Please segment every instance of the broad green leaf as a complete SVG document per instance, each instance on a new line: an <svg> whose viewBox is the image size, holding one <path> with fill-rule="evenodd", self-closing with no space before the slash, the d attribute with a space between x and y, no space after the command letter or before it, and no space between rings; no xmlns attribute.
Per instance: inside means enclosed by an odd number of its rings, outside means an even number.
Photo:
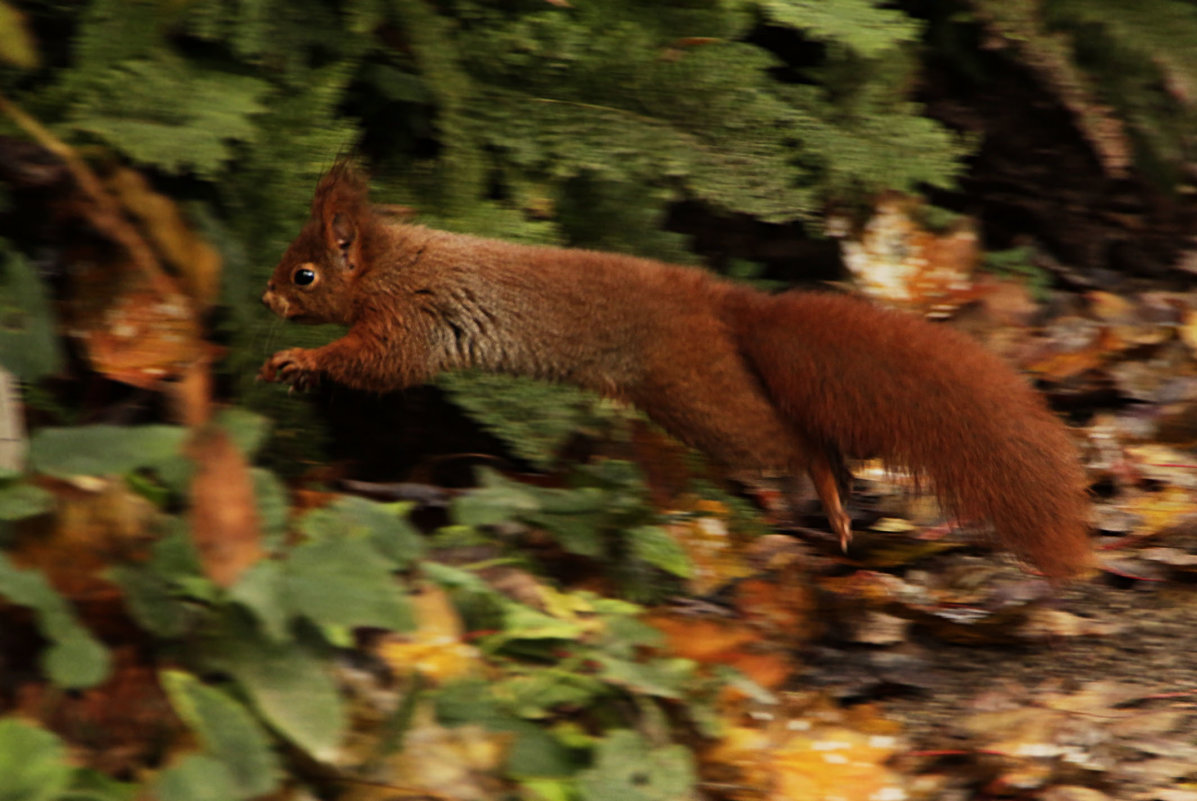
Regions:
<svg viewBox="0 0 1197 801"><path fill-rule="evenodd" d="M233 801L247 797L239 788L237 779L227 765L215 757L205 754L189 754L160 773L153 782L154 798L158 801Z"/></svg>
<svg viewBox="0 0 1197 801"><path fill-rule="evenodd" d="M291 614L286 602L283 566L279 561L262 560L249 567L229 590L229 598L242 604L251 611L270 639L280 641L288 638L288 626Z"/></svg>
<svg viewBox="0 0 1197 801"><path fill-rule="evenodd" d="M638 558L665 571L683 578L687 578L692 575L693 567L686 552L673 536L665 529L659 526L646 525L634 528L628 532L632 553Z"/></svg>
<svg viewBox="0 0 1197 801"><path fill-rule="evenodd" d="M459 495L452 500L450 507L452 518L458 524L470 526L480 526L493 525L519 518L540 509L540 503L535 494L513 481L502 485L484 486Z"/></svg>
<svg viewBox="0 0 1197 801"><path fill-rule="evenodd" d="M57 332L57 321L47 295L45 286L32 266L18 253L8 250L6 241L0 239L0 364L23 381L33 381L58 371L62 363L62 355ZM0 31L4 31L4 24L0 19ZM6 7L0 3L0 13Z"/></svg>
<svg viewBox="0 0 1197 801"><path fill-rule="evenodd" d="M630 659L622 659L599 653L594 656L600 667L598 675L603 680L636 693L674 699L682 697L685 684L694 676L695 664L692 660L678 658L668 659L660 658L649 661L634 661Z"/></svg>
<svg viewBox="0 0 1197 801"><path fill-rule="evenodd" d="M189 615L185 606L176 596L176 591L172 586L145 566L116 565L107 569L106 576L120 588L128 611L137 622L151 633L164 638L177 638L185 632Z"/></svg>
<svg viewBox="0 0 1197 801"><path fill-rule="evenodd" d="M67 603L53 588L41 573L31 570L21 570L12 565L5 554L0 553L0 594L16 604L33 609L37 616L40 629L49 641L42 655L42 663L50 680L59 686L67 688L84 688L93 686L106 679L110 669L109 653L91 633L80 625Z"/></svg>
<svg viewBox="0 0 1197 801"><path fill-rule="evenodd" d="M310 539L342 541L352 537L367 537L378 551L370 561L389 560L392 567L406 568L424 552L424 542L420 534L405 517L409 505L400 503L384 504L356 497L346 496L325 507L311 511L302 518L299 529Z"/></svg>
<svg viewBox="0 0 1197 801"><path fill-rule="evenodd" d="M357 539L321 540L304 543L291 550L284 563L284 588L286 600L292 610L320 625L346 628L373 627L408 631L413 625L409 604L397 578L392 574L389 564L367 540Z"/></svg>
<svg viewBox="0 0 1197 801"><path fill-rule="evenodd" d="M68 761L67 750L59 738L49 731L9 716L0 720L0 798L4 801L57 801L69 786L74 770Z"/></svg>
<svg viewBox="0 0 1197 801"><path fill-rule="evenodd" d="M328 671L328 665L313 649L300 641L268 642L254 637L253 628L247 625L231 624L224 636L207 645L205 655L219 669L231 675L270 725L298 747L319 761L330 762L337 756L347 723L338 690Z"/></svg>
<svg viewBox="0 0 1197 801"><path fill-rule="evenodd" d="M176 712L197 734L208 756L220 763L228 772L232 781L235 798L250 798L270 792L277 788L280 777L280 766L266 733L243 705L224 692L204 684L191 674L175 670L165 670L160 675L162 686Z"/></svg>
<svg viewBox="0 0 1197 801"><path fill-rule="evenodd" d="M254 491L261 523L264 545L270 550L279 547L285 537L290 511L287 489L279 477L270 471L260 468L251 468L251 475L254 485Z"/></svg>
<svg viewBox="0 0 1197 801"><path fill-rule="evenodd" d="M596 746L594 767L581 773L578 780L578 789L584 801L670 801L692 797L697 776L691 752L680 744L655 748L641 735L631 730L616 730Z"/></svg>
<svg viewBox="0 0 1197 801"><path fill-rule="evenodd" d="M221 410L215 417L215 422L227 431L239 451L248 458L252 458L269 435L271 423L269 419L264 416L240 407L232 407Z"/></svg>
<svg viewBox="0 0 1197 801"><path fill-rule="evenodd" d="M152 545L149 560L142 564L113 565L106 574L122 588L128 610L140 624L160 637L175 638L184 634L192 620L196 617L202 602L214 600L219 595L212 582L204 577L191 539L181 522L177 522L178 528L165 534Z"/></svg>
<svg viewBox="0 0 1197 801"><path fill-rule="evenodd" d="M61 477L80 475L118 475L142 468L152 467L178 459L188 434L185 428L167 425L125 426L96 425L70 428L44 428L35 433L30 442L30 465L35 471Z"/></svg>
<svg viewBox="0 0 1197 801"><path fill-rule="evenodd" d="M0 487L0 521L13 521L42 514L53 509L55 500L53 494L42 488L31 484L19 483Z"/></svg>

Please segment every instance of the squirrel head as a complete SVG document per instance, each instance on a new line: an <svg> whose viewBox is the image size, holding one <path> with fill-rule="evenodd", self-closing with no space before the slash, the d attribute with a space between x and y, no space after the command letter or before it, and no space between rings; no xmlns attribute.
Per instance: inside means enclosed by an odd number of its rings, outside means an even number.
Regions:
<svg viewBox="0 0 1197 801"><path fill-rule="evenodd" d="M355 284L368 267L364 254L364 239L370 236L374 222L365 179L347 162L338 162L319 182L313 201L310 218L280 260L268 282L262 301L276 314L289 320L306 323L351 323L354 309Z"/></svg>

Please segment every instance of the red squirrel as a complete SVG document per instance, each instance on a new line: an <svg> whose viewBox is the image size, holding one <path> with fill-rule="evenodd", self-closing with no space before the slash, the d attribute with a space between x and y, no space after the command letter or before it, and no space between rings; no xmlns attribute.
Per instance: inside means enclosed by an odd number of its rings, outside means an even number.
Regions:
<svg viewBox="0 0 1197 801"><path fill-rule="evenodd" d="M260 378L303 387L323 376L350 387L383 392L427 382L441 371L472 368L571 383L634 404L671 434L733 470L768 470L810 475L832 526L846 546L851 531L837 484L844 457L878 457L930 479L946 508L967 521L989 521L1003 544L1050 577L1074 576L1091 564L1086 480L1067 430L1020 375L965 334L849 296L797 291L769 295L696 269L611 253L522 245L434 230L393 220L369 204L366 180L344 161L319 181L308 222L282 257L263 294L263 302L288 321L348 325L347 334L323 347L277 351L261 367Z"/></svg>

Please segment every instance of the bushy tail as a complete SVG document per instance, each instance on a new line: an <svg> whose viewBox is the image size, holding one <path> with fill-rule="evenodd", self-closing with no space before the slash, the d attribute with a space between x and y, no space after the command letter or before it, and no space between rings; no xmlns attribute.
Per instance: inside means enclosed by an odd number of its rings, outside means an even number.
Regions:
<svg viewBox="0 0 1197 801"><path fill-rule="evenodd" d="M943 505L965 521L989 521L1003 544L1053 578L1074 575L1092 564L1087 521L1089 504L1084 473L1065 427L1019 374L968 336L903 313L881 309L859 299L831 294L797 293L769 296L745 292L736 295L729 308L743 353L756 370L775 404L812 440L856 457L879 457L930 479Z"/></svg>

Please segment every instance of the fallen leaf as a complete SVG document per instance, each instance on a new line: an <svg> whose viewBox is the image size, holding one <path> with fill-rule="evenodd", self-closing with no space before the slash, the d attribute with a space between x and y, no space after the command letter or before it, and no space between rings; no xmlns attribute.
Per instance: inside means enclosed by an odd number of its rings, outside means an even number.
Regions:
<svg viewBox="0 0 1197 801"><path fill-rule="evenodd" d="M404 633L389 632L377 642L375 649L379 656L397 675L406 675L414 671L436 683L440 683L475 673L482 669L481 656L475 647L465 642L461 619L445 590L435 584L424 583L408 596L417 627L413 631Z"/></svg>

